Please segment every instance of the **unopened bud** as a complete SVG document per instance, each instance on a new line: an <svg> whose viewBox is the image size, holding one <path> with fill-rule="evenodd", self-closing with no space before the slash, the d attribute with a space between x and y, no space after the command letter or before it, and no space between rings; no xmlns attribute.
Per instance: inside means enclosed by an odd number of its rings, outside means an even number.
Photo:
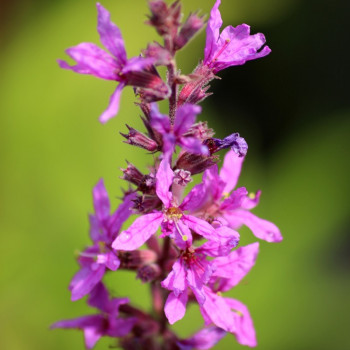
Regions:
<svg viewBox="0 0 350 350"><path fill-rule="evenodd" d="M166 3L162 0L154 0L149 2L149 7L151 12L151 16L149 16L149 21L145 22L148 24L155 27L159 35L168 35L175 36L176 33L180 24L181 14L181 6L178 0L176 1L168 7Z"/></svg>
<svg viewBox="0 0 350 350"><path fill-rule="evenodd" d="M140 186L144 177L144 175L132 164L128 162L127 167L126 169L120 169L123 171L123 175L121 178L137 186Z"/></svg>
<svg viewBox="0 0 350 350"><path fill-rule="evenodd" d="M153 140L148 137L142 133L126 124L127 128L129 129L129 133L128 134L120 133L122 136L126 138L126 139L125 143L139 147L147 150L151 152L155 152L159 149L158 144Z"/></svg>
<svg viewBox="0 0 350 350"><path fill-rule="evenodd" d="M185 46L190 39L203 27L204 23L204 16L200 17L195 13L194 14L190 14L186 21L185 22L182 26L180 32L176 37L174 41L175 50L178 50Z"/></svg>
<svg viewBox="0 0 350 350"><path fill-rule="evenodd" d="M134 203L133 208L136 212L144 214L148 213L158 208L159 207L161 208L162 203L156 195L143 195L141 196L137 196L133 201Z"/></svg>
<svg viewBox="0 0 350 350"><path fill-rule="evenodd" d="M185 136L194 137L202 141L207 140L205 139L211 138L215 134L214 133L213 129L209 128L207 124L207 122L199 122L197 123L192 125L190 129L183 135Z"/></svg>
<svg viewBox="0 0 350 350"><path fill-rule="evenodd" d="M157 259L157 255L154 251L145 249L145 250L124 251L120 251L118 252L118 256L121 262L121 268L128 269L137 269L146 264L150 264L155 262Z"/></svg>
<svg viewBox="0 0 350 350"><path fill-rule="evenodd" d="M138 270L137 274L137 278L141 279L141 281L145 283L153 281L159 277L161 273L161 270L158 264L152 263L153 264L148 264L141 266Z"/></svg>
<svg viewBox="0 0 350 350"><path fill-rule="evenodd" d="M218 162L219 158L219 157L215 156L211 156L192 154L187 152L183 152L177 160L175 168L181 169L189 171L192 175L198 174L203 172Z"/></svg>
<svg viewBox="0 0 350 350"><path fill-rule="evenodd" d="M163 65L165 66L169 65L169 64L172 59L172 57L169 51L158 43L154 42L155 43L149 43L147 47L143 52L145 56L145 57L154 58L155 60L154 65Z"/></svg>

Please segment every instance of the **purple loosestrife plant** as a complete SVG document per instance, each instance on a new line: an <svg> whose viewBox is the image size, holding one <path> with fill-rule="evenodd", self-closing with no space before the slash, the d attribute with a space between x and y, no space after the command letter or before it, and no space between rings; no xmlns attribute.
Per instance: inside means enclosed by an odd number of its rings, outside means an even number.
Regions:
<svg viewBox="0 0 350 350"><path fill-rule="evenodd" d="M119 29L110 19L110 13L98 3L98 30L102 43L109 53L90 43L82 43L65 51L77 63L71 66L63 60L58 61L61 68L119 82L107 109L100 117L102 124L118 113L121 90L128 85L133 87L142 115L145 131L139 131L128 125L128 134L121 133L126 143L144 149L153 154L148 174L143 174L132 163L128 164L121 178L130 183L117 210L111 212L109 197L101 178L93 190L94 214L89 216L91 245L78 254L79 270L74 276L69 286L72 302L87 296L88 305L98 310L97 314L55 322L51 328L73 328L83 330L86 347L91 349L102 336L110 337L124 350L175 350L210 349L228 333L232 333L240 344L252 347L257 345L255 331L250 313L244 304L223 294L235 287L255 264L260 243L240 247L238 229L243 225L247 226L257 238L270 242L279 242L283 237L275 224L250 213L259 202L261 191L250 195L244 186L235 189L248 148L246 141L236 131L223 139L214 138L214 131L204 122L195 122L202 108L197 104L209 96L209 83L219 71L231 66L242 65L247 61L263 57L270 53L263 34L250 35L249 25L228 26L220 32L222 21L219 10L220 0L215 1L207 25L204 58L190 75L181 75L176 65L176 55L204 25L204 18L193 12L182 24L180 0L168 5L162 0L149 0L150 13L147 24L154 27L163 42L153 42L137 57L127 59L124 42ZM104 275L121 269L134 271L138 279L150 285L153 309L148 312L132 306L128 298L114 298L103 283ZM193 335L184 340L168 326L184 318L188 302L197 304L203 316L204 325ZM168 113L162 115L157 104L161 100L168 100ZM228 148L220 172L217 165L220 159L215 153ZM167 78L164 82L156 70L159 65L167 68ZM195 174L200 182L189 191L185 190ZM129 226L124 223L133 215L138 215Z"/></svg>

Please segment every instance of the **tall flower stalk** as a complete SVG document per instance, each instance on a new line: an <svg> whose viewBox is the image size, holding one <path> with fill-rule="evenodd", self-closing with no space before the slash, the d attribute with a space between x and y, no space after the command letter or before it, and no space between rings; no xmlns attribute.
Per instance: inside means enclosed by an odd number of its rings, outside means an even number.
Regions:
<svg viewBox="0 0 350 350"><path fill-rule="evenodd" d="M121 133L127 143L152 153L149 174L144 174L129 162L121 177L130 184L117 210L111 211L108 194L101 178L93 190L94 215L90 215L90 236L92 244L79 254L78 261L80 268L69 285L72 302L88 295L87 304L99 311L94 314L54 323L51 328L75 328L83 331L86 347L91 349L102 336L113 337L120 347L127 350L169 350L210 349L228 333L232 333L240 344L252 347L257 345L253 322L246 306L237 300L227 297L223 294L238 284L254 265L259 249L259 242L239 247L240 234L236 231L245 224L257 238L270 242L278 242L283 239L276 225L249 212L259 203L261 192L249 195L245 187L235 188L248 148L246 141L236 131L222 139L214 138L214 131L204 122L195 122L201 111L200 102L209 96L210 83L219 71L265 56L271 52L262 33L250 35L249 25L243 24L236 27L229 26L220 31L222 20L219 10L220 0L215 1L207 24L204 58L190 75L180 74L176 62L176 55L205 24L204 18L193 12L182 22L180 0L168 5L162 0L150 0L149 4L150 12L147 23L155 28L163 41L150 43L138 57L128 59L120 30L110 19L110 13L97 3L99 36L108 53L92 43L82 43L67 50L67 54L77 62L73 66L59 59L60 67L82 74L89 74L118 83L107 108L99 118L103 124L117 114L122 88L133 86L141 112L145 130L140 132L127 124L128 133ZM128 298L114 298L103 283L104 275L112 270L116 277L120 269L134 271L138 279L150 285L153 309L149 312L133 307ZM197 303L203 316L204 326L198 325L198 331L187 339L181 339L169 326L185 317L187 303ZM160 113L157 102L168 99L168 114ZM196 174L202 180L188 192L186 188ZM219 157L216 152L227 149L221 170L218 170ZM167 68L167 80L163 81L157 70L158 65ZM132 215L138 215L129 227L124 222Z"/></svg>

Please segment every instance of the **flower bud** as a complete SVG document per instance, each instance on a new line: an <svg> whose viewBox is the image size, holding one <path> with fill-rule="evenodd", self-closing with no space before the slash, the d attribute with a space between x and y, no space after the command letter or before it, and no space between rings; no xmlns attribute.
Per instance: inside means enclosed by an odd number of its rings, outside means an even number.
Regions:
<svg viewBox="0 0 350 350"><path fill-rule="evenodd" d="M161 271L159 265L152 263L153 264L147 264L142 266L138 269L137 276L136 278L142 279L140 280L145 283L154 281L155 280L161 275Z"/></svg>
<svg viewBox="0 0 350 350"><path fill-rule="evenodd" d="M195 13L194 14L190 14L186 21L182 26L180 32L176 37L174 41L174 46L175 50L178 50L185 46L190 39L203 27L204 23L204 16L200 17Z"/></svg>
<svg viewBox="0 0 350 350"><path fill-rule="evenodd" d="M187 152L183 152L178 159L176 163L175 168L189 171L192 175L198 174L203 172L207 169L218 162L219 158L220 157L214 156L208 156L204 155L192 154Z"/></svg>
<svg viewBox="0 0 350 350"><path fill-rule="evenodd" d="M149 16L149 21L145 22L148 24L155 27L159 35L163 36L168 35L174 37L177 32L178 28L180 24L181 14L181 5L178 0L176 1L168 7L166 3L162 0L154 0L149 2L149 7L151 12L151 16Z"/></svg>
<svg viewBox="0 0 350 350"><path fill-rule="evenodd" d="M194 137L202 141L207 140L205 139L211 138L215 134L214 133L213 129L209 128L207 124L207 122L199 122L197 123L192 125L190 129L184 134L184 136L189 137Z"/></svg>
<svg viewBox="0 0 350 350"><path fill-rule="evenodd" d="M145 250L124 251L120 251L118 252L118 256L121 262L121 268L128 269L137 269L146 264L150 264L155 262L157 259L157 255L154 251L145 249Z"/></svg>
<svg viewBox="0 0 350 350"><path fill-rule="evenodd" d="M125 169L121 169L123 173L123 175L121 178L139 187L142 182L144 175L132 164L128 162L127 163L127 168Z"/></svg>
<svg viewBox="0 0 350 350"><path fill-rule="evenodd" d="M159 149L158 144L153 140L148 137L142 133L133 128L126 124L127 128L129 129L129 133L128 134L120 133L122 136L126 138L126 139L125 143L143 148L151 152L155 152Z"/></svg>

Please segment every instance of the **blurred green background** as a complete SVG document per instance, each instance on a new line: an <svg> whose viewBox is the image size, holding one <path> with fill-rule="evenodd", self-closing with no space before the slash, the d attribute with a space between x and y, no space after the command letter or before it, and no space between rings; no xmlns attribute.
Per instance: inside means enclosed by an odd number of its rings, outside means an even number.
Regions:
<svg viewBox="0 0 350 350"><path fill-rule="evenodd" d="M251 191L262 189L263 197L255 213L276 223L284 235L284 241L278 245L262 242L257 264L239 286L229 294L248 305L255 323L260 350L349 349L350 303L350 242L348 218L350 121L347 17L350 9L349 2L320 0L301 1L295 0L222 0L223 25L249 23L253 32L263 32L273 52L266 58L221 72L222 81L215 81L212 87L214 95L203 104L202 120L208 119L220 138L237 130L247 139L250 148L239 184ZM77 331L48 331L49 325L59 319L76 317L89 312L83 300L72 303L66 286L77 269L73 252L89 244L87 213L92 211L91 189L102 176L115 208L124 183L118 177L126 158L143 170L151 159L143 152L124 144L118 132L125 131L125 122L141 128L131 89L125 89L118 117L103 126L96 120L106 106L116 84L58 69L56 58L65 58L64 49L84 41L98 42L95 1L67 1L19 0L15 2L1 2L0 13L0 103L1 209L0 348L5 350L64 349L83 349L82 333ZM113 19L122 30L129 56L136 56L156 34L143 23L148 12L145 0L105 0L101 3L111 11ZM122 272L107 281L119 296L129 296L138 305L147 309L149 305L147 288L131 275ZM179 66L188 74L202 57L205 37L203 31L179 56ZM193 306L176 328L185 337L203 324L197 308ZM184 14L198 8L207 14L215 0L184 0ZM215 349L242 349L229 334ZM249 230L242 230L242 244L255 241ZM106 349L112 341L103 338L95 349Z"/></svg>

